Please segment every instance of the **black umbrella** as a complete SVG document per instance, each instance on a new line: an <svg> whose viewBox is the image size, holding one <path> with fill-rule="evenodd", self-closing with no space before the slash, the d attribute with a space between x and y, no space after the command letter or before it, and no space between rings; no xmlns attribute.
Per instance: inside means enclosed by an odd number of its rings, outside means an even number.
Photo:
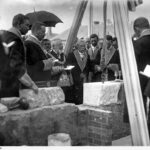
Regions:
<svg viewBox="0 0 150 150"><path fill-rule="evenodd" d="M26 14L26 15L30 20L31 24L35 23L36 22L40 22L44 23L46 27L55 27L56 24L60 22L61 23L62 23L61 19L58 18L55 14L45 11L34 11L34 12Z"/></svg>

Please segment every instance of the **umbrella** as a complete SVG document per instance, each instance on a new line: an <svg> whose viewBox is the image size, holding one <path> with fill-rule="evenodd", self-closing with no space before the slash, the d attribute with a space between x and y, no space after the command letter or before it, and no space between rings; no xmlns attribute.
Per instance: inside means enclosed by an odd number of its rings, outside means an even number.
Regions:
<svg viewBox="0 0 150 150"><path fill-rule="evenodd" d="M29 19L31 23L32 24L36 22L40 22L44 23L46 27L55 27L56 24L60 22L61 23L62 23L61 19L60 19L54 14L47 11L34 11L34 12L26 14L26 15Z"/></svg>

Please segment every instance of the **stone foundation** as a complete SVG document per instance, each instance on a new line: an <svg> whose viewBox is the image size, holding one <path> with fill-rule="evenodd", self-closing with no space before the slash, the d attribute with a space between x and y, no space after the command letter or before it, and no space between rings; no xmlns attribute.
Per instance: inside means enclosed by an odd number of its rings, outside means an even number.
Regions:
<svg viewBox="0 0 150 150"><path fill-rule="evenodd" d="M22 111L23 110L10 111L6 113L0 115L0 123L1 121L0 128L0 133L1 133L5 136L5 140L4 145L11 146L11 145L16 146L20 145L41 146L47 145L48 141L47 142L48 135L61 132L62 133L66 133L70 134L72 140L74 145L76 144L76 139L78 139L77 124L77 122L76 124L78 108L74 105L62 104L61 105L49 106L47 106L40 108L30 110Z"/></svg>
<svg viewBox="0 0 150 150"><path fill-rule="evenodd" d="M17 146L21 145L38 146L44 146L48 145L48 135L58 133L66 133L70 135L72 143L72 145L98 145L96 146L105 145L111 145L114 128L113 123L113 112L106 110L101 110L100 108L96 108L82 105L78 106L71 104L64 103L59 105L50 106L46 106L39 108L27 110L26 111L20 110L16 110L7 112L0 115L0 139L3 135L5 137L4 146ZM118 122L115 123L118 124Z"/></svg>
<svg viewBox="0 0 150 150"><path fill-rule="evenodd" d="M103 110L107 110L112 112L112 140L114 140L119 139L123 137L131 134L130 131L130 127L129 123L124 123L123 119L125 100L126 100L125 97L124 86L121 86L121 87L118 94L118 101L115 103L107 105L101 105L99 108Z"/></svg>

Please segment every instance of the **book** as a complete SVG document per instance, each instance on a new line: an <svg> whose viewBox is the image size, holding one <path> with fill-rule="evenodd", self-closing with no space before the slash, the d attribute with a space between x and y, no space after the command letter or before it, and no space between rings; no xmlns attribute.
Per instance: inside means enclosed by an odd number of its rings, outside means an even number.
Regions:
<svg viewBox="0 0 150 150"><path fill-rule="evenodd" d="M70 66L72 65L68 66L65 68L63 69L66 70L70 70L74 68L76 66Z"/></svg>
<svg viewBox="0 0 150 150"><path fill-rule="evenodd" d="M150 65L146 65L145 69L143 70L145 71L140 71L140 75L141 74L150 78Z"/></svg>

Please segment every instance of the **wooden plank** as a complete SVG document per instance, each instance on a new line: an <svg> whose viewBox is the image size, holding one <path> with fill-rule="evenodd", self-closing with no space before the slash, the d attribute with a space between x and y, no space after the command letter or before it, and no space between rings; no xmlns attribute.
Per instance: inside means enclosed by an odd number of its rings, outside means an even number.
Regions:
<svg viewBox="0 0 150 150"><path fill-rule="evenodd" d="M88 36L90 36L93 32L93 0L90 0L89 5L89 23Z"/></svg>
<svg viewBox="0 0 150 150"><path fill-rule="evenodd" d="M65 48L65 53L67 57L68 55L72 50L72 46L74 43L75 39L77 36L78 31L81 24L82 19L88 2L88 0L81 0L78 5L73 21L69 34L69 36L68 36Z"/></svg>
<svg viewBox="0 0 150 150"><path fill-rule="evenodd" d="M127 9L126 0L120 1L113 0L113 11L115 24L116 30L116 34L118 38L119 50L121 63L121 67L122 69L124 82L125 88L126 97L130 123L132 136L133 145L140 146L145 145L145 146L150 144L149 141L148 129L147 126L145 113L144 108L140 86L137 68L133 47L131 39L131 34L129 28L127 13Z"/></svg>
<svg viewBox="0 0 150 150"><path fill-rule="evenodd" d="M102 81L103 83L106 79L107 81L107 68L105 72L103 70L105 67L105 55L107 47L106 42L106 28L107 24L106 26L107 14L107 0L104 0L103 7L103 18L104 24L103 39L103 46L101 54L101 57L100 66L102 70L102 76L101 74Z"/></svg>

